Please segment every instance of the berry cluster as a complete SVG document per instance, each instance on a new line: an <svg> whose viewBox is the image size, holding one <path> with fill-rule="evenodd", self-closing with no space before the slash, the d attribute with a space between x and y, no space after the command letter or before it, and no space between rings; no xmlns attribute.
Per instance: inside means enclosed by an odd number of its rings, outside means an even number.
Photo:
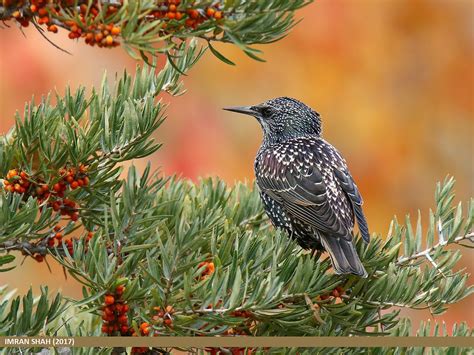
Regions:
<svg viewBox="0 0 474 355"><path fill-rule="evenodd" d="M192 28L194 29L207 20L220 20L224 17L223 13L220 9L220 4L218 3L204 9L192 8L185 9L179 7L181 0L168 0L159 5L156 11L152 12L152 16L158 19L163 19L180 21L181 19L185 18L184 27Z"/></svg>
<svg viewBox="0 0 474 355"><path fill-rule="evenodd" d="M84 38L86 43L92 46L96 45L100 47L114 47L119 45L117 37L121 32L121 28L113 23L101 23L96 20L96 18L99 14L99 6L96 1L95 3L91 4L90 8L85 4L80 5L79 12L79 16L80 22L76 22L71 20L64 22L70 32L68 35L69 39ZM118 10L116 6L110 5L106 7L105 16L106 19L115 14ZM87 19L91 25L86 26Z"/></svg>
<svg viewBox="0 0 474 355"><path fill-rule="evenodd" d="M150 333L150 324L146 322L142 322L140 325L139 330L141 336L148 336ZM149 347L133 347L131 350L131 354L143 354L148 352L149 351ZM131 335L134 336L138 336L138 335L132 327L131 331Z"/></svg>
<svg viewBox="0 0 474 355"><path fill-rule="evenodd" d="M53 177L52 181L59 181L50 186L39 178L30 176L24 171L13 169L8 172L6 178L2 180L3 189L11 193L16 193L23 194L26 200L30 196L37 198L40 203L48 200L48 206L52 208L55 212L59 212L63 216L67 216L74 222L79 219L78 204L74 201L65 197L67 192L89 185L90 181L87 175L87 167L81 164L78 168L71 167L69 168L63 168L59 170L59 178Z"/></svg>
<svg viewBox="0 0 474 355"><path fill-rule="evenodd" d="M120 285L115 288L115 293L109 293L105 295L102 317L103 321L102 332L108 335L113 335L119 332L122 336L130 334L129 320L127 314L129 307L123 300L122 296L125 289L124 285Z"/></svg>
<svg viewBox="0 0 474 355"><path fill-rule="evenodd" d="M31 0L29 5L22 1L3 0L3 6L8 8L14 6L16 10L12 12L11 17L15 19L21 26L27 27L34 17L39 25L45 25L50 32L58 33L58 26L65 28L69 31L68 37L71 39L84 38L86 43L92 45L97 45L100 47L113 47L119 45L117 38L121 31L120 27L116 26L107 20L119 10L115 5L101 4L96 0L89 6L85 3L80 4L77 19L63 20L64 14L70 12L70 9L76 6L76 1L72 0L53 1L41 0ZM101 14L100 6L105 10ZM100 15L101 22L96 19ZM65 12L65 8L70 8Z"/></svg>
<svg viewBox="0 0 474 355"><path fill-rule="evenodd" d="M324 295L321 295L320 298L321 300L336 299L341 299L341 298L345 293L345 291L341 286L337 286L336 288L329 293Z"/></svg>
<svg viewBox="0 0 474 355"><path fill-rule="evenodd" d="M70 255L72 255L74 251L73 246L74 248L73 240L71 239L63 240L63 235L61 226L57 225L58 226L55 226L53 230L53 234L47 239L47 244L49 248L52 248L61 246L63 242L66 246ZM94 234L93 232L88 232L88 233L85 240L86 244L86 248L87 248L87 244L92 238Z"/></svg>
<svg viewBox="0 0 474 355"><path fill-rule="evenodd" d="M31 184L29 180L29 176L23 171L19 172L13 169L8 172L6 177L3 181L3 185L5 190L9 192L14 193L25 194L30 188Z"/></svg>
<svg viewBox="0 0 474 355"><path fill-rule="evenodd" d="M96 45L100 47L114 47L119 45L119 37L121 33L121 26L111 21L116 21L116 15L122 5L123 1L114 4L95 0L89 3L81 1L69 0L54 1L48 0L36 0L24 1L2 0L3 7L7 9L7 16L1 20L15 19L23 28L29 26L30 22L35 20L37 24L45 26L49 32L57 33L60 26L68 31L68 38L73 39L84 38L85 42L92 46ZM221 1L217 1L211 6L200 8L193 4L181 4L181 0L157 0L155 9L140 20L144 25L146 21L159 20L164 22L162 28L169 33L171 27L176 30L187 28L195 29L205 21L219 21L225 17L221 8Z"/></svg>
<svg viewBox="0 0 474 355"><path fill-rule="evenodd" d="M149 350L149 348L145 347L132 347L131 352L131 354L143 354L148 352Z"/></svg>
<svg viewBox="0 0 474 355"><path fill-rule="evenodd" d="M64 198L65 194L68 189L73 190L89 185L89 179L87 175L87 167L82 165L77 169L73 167L60 169L59 174L61 180L53 185L53 193L48 204L55 212L59 212L63 216L69 216L73 222L79 220L78 204L74 201L68 198Z"/></svg>
<svg viewBox="0 0 474 355"><path fill-rule="evenodd" d="M209 262L205 261L200 263L199 262L198 269L199 269L203 267L205 267L204 268L199 278L201 280L213 274L215 270L215 266L213 262Z"/></svg>
<svg viewBox="0 0 474 355"><path fill-rule="evenodd" d="M163 309L162 310L160 306L152 308L157 312L152 318L154 322L159 325L164 325L169 328L173 330L173 315L175 312L174 308L172 306L168 305Z"/></svg>
<svg viewBox="0 0 474 355"><path fill-rule="evenodd" d="M212 7L208 7L205 11L201 11L197 9L188 9L187 12L188 17L185 22L185 26L195 29L201 24L207 20L220 20L224 17L223 12L219 10L219 4L217 4Z"/></svg>

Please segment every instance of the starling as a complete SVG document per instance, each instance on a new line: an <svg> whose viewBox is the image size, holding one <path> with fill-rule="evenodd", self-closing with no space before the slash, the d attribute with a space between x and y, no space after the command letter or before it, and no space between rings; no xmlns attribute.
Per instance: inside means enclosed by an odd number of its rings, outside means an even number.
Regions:
<svg viewBox="0 0 474 355"><path fill-rule="evenodd" d="M367 223L362 208L362 198L342 156L335 148L321 137L321 120L319 114L298 100L285 97L279 97L254 106L231 107L226 110L254 116L260 124L264 132L262 144L257 154L254 165L256 180L265 209L274 226L287 231L290 237L295 240L302 248L328 252L334 269L337 274L353 274L367 278L367 273L362 264L353 243L353 230L356 219L362 239L368 244L370 238Z"/></svg>

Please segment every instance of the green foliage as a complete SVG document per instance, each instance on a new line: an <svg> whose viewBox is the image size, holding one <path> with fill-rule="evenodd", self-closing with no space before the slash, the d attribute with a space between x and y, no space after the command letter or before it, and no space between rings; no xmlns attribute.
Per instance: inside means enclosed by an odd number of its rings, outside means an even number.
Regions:
<svg viewBox="0 0 474 355"><path fill-rule="evenodd" d="M52 187L59 179L58 171L67 166L86 165L93 191L89 188L69 192L66 197L73 199L78 202L82 210L81 216L85 225L101 224L103 204L109 201L110 193L120 188L120 162L150 155L160 147L151 136L163 121L165 105L156 96L163 92L178 96L183 93L179 70L183 72L190 68L199 58L202 53L193 42L185 51L184 44L179 52L179 59L176 63L177 69L168 63L158 75L153 74L153 68L138 69L134 79L126 73L119 79L114 92L110 91L106 76L99 91L93 90L87 98L85 88L80 88L73 94L68 88L63 96L55 95L56 105L50 104L50 95L42 99L40 104L36 105L33 101L25 106L23 117L17 114L16 125L8 135L0 139L0 176L5 176L10 169L19 167L26 172L32 181L39 181ZM41 202L33 198L23 201L28 197L15 194L6 194L0 191L0 241L16 239L20 240L44 238L48 235L51 226L59 221L60 216L53 214L47 200ZM72 232L73 228L66 228L66 233ZM39 219L37 215L38 207L40 211Z"/></svg>
<svg viewBox="0 0 474 355"><path fill-rule="evenodd" d="M108 298L127 306L124 334L140 333L140 324L149 323L150 336L175 335L324 336L371 335L405 336L412 333L410 321L400 317L400 309L429 309L434 316L442 313L450 306L474 293L466 271L455 269L462 253L454 245L473 247L474 202L454 204L454 181L451 177L438 185L435 195L436 208L428 215L427 230L423 231L421 213L415 223L407 216L403 224L394 219L388 236L374 235L368 246L357 239L357 250L369 275L366 279L333 273L329 259L316 257L304 251L284 233L270 227L255 187L240 184L230 187L218 179L205 179L197 183L153 173L149 165L141 174L133 165L124 179L121 163L149 156L161 147L152 136L164 119L164 105L158 95L166 92L174 96L184 92L178 78L202 56L195 42L185 43L188 37L206 38L213 54L228 62L210 43L214 41L233 42L254 58L260 53L248 46L257 43L268 43L283 36L293 24L292 12L307 1L225 1L229 16L223 21L205 22L199 27L163 36L163 23L149 23L145 29L132 20L122 27L125 43L142 55L167 52L169 61L157 75L150 67L138 69L135 78L124 72L112 90L105 79L100 89L86 93L84 88L55 95L55 105L50 95L37 104L29 103L11 131L0 139L0 186L0 253L0 271L6 271L14 258L11 252L18 251L42 261L44 256L56 259L83 287L83 299L63 301L60 294L50 301L45 287L35 304L31 290L21 301L5 294L0 309L2 334L100 335ZM126 2L117 14L119 22L122 16L151 11L154 1ZM66 175L59 171L71 168L82 170L89 182L78 189L64 183ZM78 220L65 218L52 203L56 199L73 200ZM418 331L419 336L446 334L445 328L422 323ZM453 335L472 336L472 330L462 323L453 329ZM66 243L53 241L58 231L65 237L73 234L81 236ZM373 351L397 354L420 349L384 350ZM58 190L46 196L42 191L42 185ZM331 353L332 349L313 349L309 352ZM107 330L103 333L118 336L119 329ZM365 353L368 349L347 349L352 353ZM92 353L90 349L78 349L77 353ZM167 43L165 47L151 45L161 41ZM203 1L197 4L205 8L211 3ZM117 290L123 286L126 290L118 295Z"/></svg>
<svg viewBox="0 0 474 355"><path fill-rule="evenodd" d="M155 57L163 53L172 61L176 55L175 50L191 39L202 39L218 58L229 64L234 64L224 57L212 46L211 42L231 43L239 47L251 58L263 61L259 56L263 52L252 46L256 44L268 44L283 38L296 23L294 14L296 10L311 3L311 0L295 0L291 1L275 0L246 1L240 0L207 0L193 1L189 0L177 1L155 0L127 1L111 1L82 0L74 2L53 1L47 6L41 5L48 15L41 15L36 11L31 11L30 1L0 3L0 20L5 21L11 20L23 25L30 23L45 37L43 28L39 26L45 18L49 19L47 28L51 31L49 25L55 25L55 33L59 27L68 32L71 39L85 37L88 44L109 47L120 45L134 58L148 62L148 56ZM215 16L216 11L220 16Z"/></svg>
<svg viewBox="0 0 474 355"><path fill-rule="evenodd" d="M399 308L430 309L433 315L441 314L448 306L470 295L473 289L464 270L454 271L461 254L459 250L447 247L455 244L469 246L473 239L472 227L474 214L472 200L464 213L462 204L454 205L454 179L446 179L436 190L436 209L429 214L428 229L424 234L420 214L414 231L409 216L402 225L395 219L386 238L375 234L368 246L358 240L357 249L370 276L366 279L333 274L329 259L317 259L301 249L283 233L273 230L264 214L257 191L251 186L239 184L231 188L218 179L205 179L196 184L178 178L168 178L152 173L149 166L141 175L132 165L125 180L121 180L119 162L151 154L159 147L150 135L161 123L163 104L154 98L166 88L173 93L179 93L178 72L170 63L166 70L155 76L148 70L139 70L134 81L126 74L119 80L113 95L106 84L86 100L84 89L58 97L56 106L49 105L45 99L39 106L29 105L23 121L18 119L16 127L3 141L2 173L14 167L45 180L63 165L87 163L91 182L84 190L67 192L81 204L81 224L69 222L63 231L65 235L76 230L84 236L74 241L71 249L64 244L52 248L37 242L46 240L60 217L54 214L45 202L39 203L36 198L4 191L0 193L0 232L3 250L27 250L41 247L83 285L83 300L70 300L77 311L93 316L87 323L71 324L71 319L62 319L57 328L68 333L98 334L106 295L114 293L118 285L126 286L122 298L129 306L130 326L137 331L142 322L150 323L153 335L333 335L404 335L410 331L407 322L399 316ZM200 56L197 51L193 56L181 56L177 63L185 70ZM157 306L162 310L172 307L165 317L157 317ZM94 237L89 241L84 237L88 230L94 230ZM42 144L47 130L50 146ZM457 331L471 333L463 324ZM212 262L212 272L205 272ZM172 326L163 321L170 318Z"/></svg>
<svg viewBox="0 0 474 355"><path fill-rule="evenodd" d="M13 298L14 292L6 293L6 287L0 288L0 336L14 335L19 336L32 336L40 334L47 335L51 335L52 333L49 323L55 321L62 313L65 309L65 305L61 298L61 294L56 294L55 298L49 301L48 287L41 287L41 297L34 298L31 288L26 295L20 298L19 296Z"/></svg>
<svg viewBox="0 0 474 355"><path fill-rule="evenodd" d="M369 279L333 275L328 260L318 261L298 247L283 234L270 229L263 217L257 193L244 185L228 188L219 180L204 180L198 184L172 179L165 186L161 179L146 189L148 171L140 180L132 168L128 181L117 194L107 228L94 241L87 253L79 252L72 258L58 259L74 275L89 288L85 290L87 302L82 300L81 305L93 312L100 307L102 293L115 287L118 278L126 280L127 290L123 298L140 308L133 319L153 323L153 307L172 305L175 309L173 330L157 323L154 328L158 334L194 335L199 334L213 335L225 333L228 329L242 327L252 335L311 335L394 334L401 331L397 307L417 309L429 308L433 314L440 314L449 304L457 302L473 292L473 287L467 285L467 273L453 270L460 255L459 250L447 249L445 245L456 243L456 239L449 238L446 243L432 246L429 254L437 267L418 256L420 250L412 250L410 255L403 253L406 243L412 244L409 218L404 226L394 225L391 236L385 241L376 235L368 246L358 243L361 258L369 273ZM433 215L441 217L442 234L449 235L451 214L437 210ZM201 278L202 268L199 263L212 260L216 269L210 277ZM320 299L339 285L346 293L339 299ZM452 179L439 188L446 192L437 198L452 200ZM464 229L472 218L472 212L465 218L457 219ZM236 311L249 311L252 317L246 318L233 316ZM447 209L455 208L439 200L438 204ZM114 245L112 253L107 254L107 245ZM389 310L381 315L380 310Z"/></svg>

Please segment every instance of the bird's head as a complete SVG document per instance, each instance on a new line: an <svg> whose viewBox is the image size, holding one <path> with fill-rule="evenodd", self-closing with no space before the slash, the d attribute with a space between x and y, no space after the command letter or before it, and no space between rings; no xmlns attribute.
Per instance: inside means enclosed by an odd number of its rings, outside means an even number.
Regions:
<svg viewBox="0 0 474 355"><path fill-rule="evenodd" d="M295 99L286 97L281 97L269 100L257 105L251 106L229 107L224 109L230 111L254 116L260 123L264 132L264 140L270 143L278 143L293 138L306 135L320 135L321 131L321 122L319 114L303 103Z"/></svg>

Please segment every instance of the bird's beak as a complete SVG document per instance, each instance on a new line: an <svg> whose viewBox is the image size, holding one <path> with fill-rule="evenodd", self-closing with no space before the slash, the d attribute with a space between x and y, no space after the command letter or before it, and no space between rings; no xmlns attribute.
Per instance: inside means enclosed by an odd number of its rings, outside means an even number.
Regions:
<svg viewBox="0 0 474 355"><path fill-rule="evenodd" d="M253 110L251 106L238 106L236 107L230 107L222 108L225 110L239 113L248 115L255 116L258 114L255 110Z"/></svg>

